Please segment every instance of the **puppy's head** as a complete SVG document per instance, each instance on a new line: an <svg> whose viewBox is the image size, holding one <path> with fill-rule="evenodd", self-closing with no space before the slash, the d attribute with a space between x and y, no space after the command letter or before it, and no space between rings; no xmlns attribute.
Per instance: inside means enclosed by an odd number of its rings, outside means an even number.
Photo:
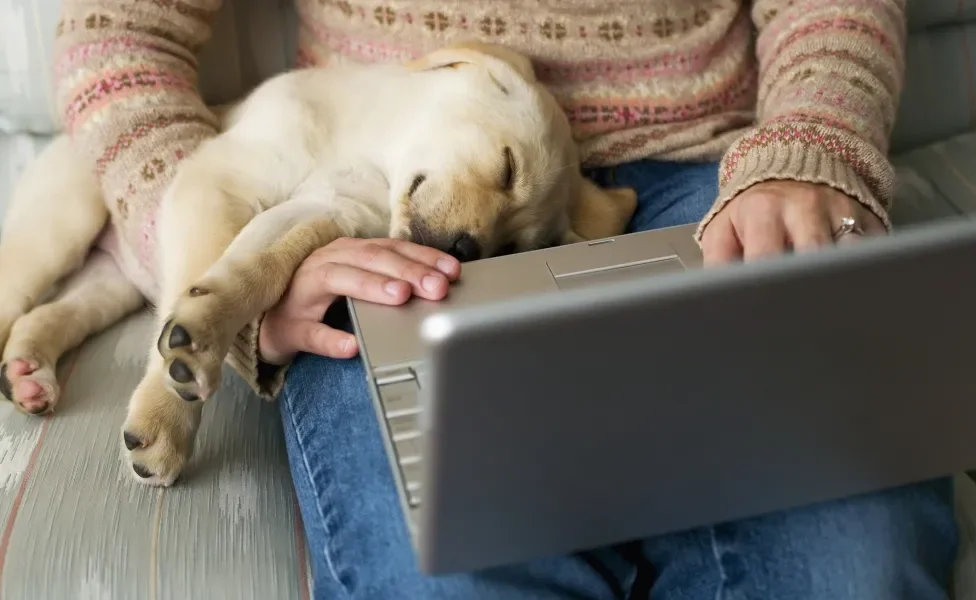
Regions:
<svg viewBox="0 0 976 600"><path fill-rule="evenodd" d="M581 176L577 148L567 119L554 98L536 79L527 58L500 47L480 44L462 44L441 49L410 64L411 77L424 77L424 98L410 129L412 133L404 150L402 163L391 183L392 222L390 235L441 249L463 261L620 234L636 207L635 195L630 189L602 190Z"/></svg>

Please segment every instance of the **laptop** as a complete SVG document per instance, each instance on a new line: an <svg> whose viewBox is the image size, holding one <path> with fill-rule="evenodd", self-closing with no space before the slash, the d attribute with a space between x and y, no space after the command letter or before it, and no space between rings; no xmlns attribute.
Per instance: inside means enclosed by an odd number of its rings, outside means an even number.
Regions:
<svg viewBox="0 0 976 600"><path fill-rule="evenodd" d="M976 467L976 377L972 376L976 354L976 221L954 220L820 251L705 269L689 225L466 263L446 301L413 300L398 308L350 301L350 314L421 571L431 574L471 571L732 520L893 487Z"/></svg>

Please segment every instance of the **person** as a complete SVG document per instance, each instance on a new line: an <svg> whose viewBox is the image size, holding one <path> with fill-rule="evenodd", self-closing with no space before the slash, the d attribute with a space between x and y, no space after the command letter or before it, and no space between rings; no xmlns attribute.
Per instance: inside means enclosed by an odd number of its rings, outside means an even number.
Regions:
<svg viewBox="0 0 976 600"><path fill-rule="evenodd" d="M568 113L588 173L598 184L632 186L640 199L632 230L700 222L697 236L709 265L849 242L888 230L894 171L885 156L903 79L906 29L904 0L651 0L636 2L471 0L467 2L331 0L298 0L301 65L323 64L330 60L401 60L466 37L503 44L525 53ZM240 336L229 361L261 395L278 398L292 472L308 539L317 598L506 598L789 598L793 599L946 598L958 539L950 480L941 479L744 520L477 572L440 577L426 577L417 570L368 396L354 335L320 321L342 295L396 305L413 295L440 300L462 269L456 259L435 250L395 240L340 240L313 253L298 270L283 300ZM123 240L136 251L145 271L152 272L154 214L160 195L182 158L216 130L196 88L195 52L210 36L209 25L222 0L64 0L56 53L58 102L67 132L96 166ZM869 319L870 306L853 308Z"/></svg>

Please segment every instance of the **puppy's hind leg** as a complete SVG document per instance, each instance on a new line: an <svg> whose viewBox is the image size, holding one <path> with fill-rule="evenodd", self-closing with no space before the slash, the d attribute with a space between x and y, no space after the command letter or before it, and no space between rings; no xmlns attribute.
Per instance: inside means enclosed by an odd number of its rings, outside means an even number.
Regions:
<svg viewBox="0 0 976 600"><path fill-rule="evenodd" d="M17 319L34 307L41 297L48 293L56 282L79 267L85 260L98 235L107 221L108 214L95 173L73 149L68 138L63 136L51 143L27 168L15 187L0 238L0 350L4 347L11 329Z"/></svg>
<svg viewBox="0 0 976 600"><path fill-rule="evenodd" d="M38 306L15 322L3 354L3 363L0 367L0 391L21 410L30 414L42 414L52 411L58 400L59 388L55 373L58 360L65 352L77 346L90 335L102 330L140 307L144 303L141 294L128 280L109 255L100 250L94 250L89 259L80 270L69 277L51 302Z"/></svg>

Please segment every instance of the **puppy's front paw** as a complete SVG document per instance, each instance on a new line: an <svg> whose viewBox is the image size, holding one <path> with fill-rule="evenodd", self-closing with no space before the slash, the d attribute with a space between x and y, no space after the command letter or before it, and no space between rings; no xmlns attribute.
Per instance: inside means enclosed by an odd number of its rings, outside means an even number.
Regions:
<svg viewBox="0 0 976 600"><path fill-rule="evenodd" d="M54 367L39 360L26 358L13 358L0 365L0 394L10 400L23 412L33 415L43 415L52 411L58 399L60 390Z"/></svg>
<svg viewBox="0 0 976 600"><path fill-rule="evenodd" d="M179 397L189 402L207 399L215 393L221 380L221 368L229 346L220 318L225 318L225 309L221 309L211 294L196 294L194 288L178 301L171 317L164 326L157 342L157 347L164 360L166 386Z"/></svg>
<svg viewBox="0 0 976 600"><path fill-rule="evenodd" d="M192 455L196 433L200 422L201 404L182 401L162 384L162 374L150 373L138 386L130 402L127 418L121 432L123 451L130 472L139 483L167 487L173 484L181 473Z"/></svg>

